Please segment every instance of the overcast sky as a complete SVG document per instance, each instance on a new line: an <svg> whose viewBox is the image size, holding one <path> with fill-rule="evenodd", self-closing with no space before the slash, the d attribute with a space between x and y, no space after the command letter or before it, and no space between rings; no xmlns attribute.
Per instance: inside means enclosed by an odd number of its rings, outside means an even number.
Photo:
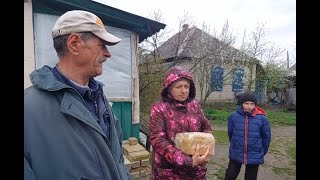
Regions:
<svg viewBox="0 0 320 180"><path fill-rule="evenodd" d="M193 21L198 28L201 29L201 25L204 21L211 29L215 29L219 32L226 21L228 20L230 28L234 34L238 35L238 41L240 41L244 30L246 29L247 33L252 31L256 28L258 23L264 23L267 31L266 38L269 41L274 42L276 45L289 51L289 55L291 63L296 61L296 0L94 0L106 5L132 13L143 17L150 18L151 12L160 10L163 16L164 22L162 22L168 26L166 28L172 29L177 33L179 26L179 18L186 12L193 17Z"/></svg>

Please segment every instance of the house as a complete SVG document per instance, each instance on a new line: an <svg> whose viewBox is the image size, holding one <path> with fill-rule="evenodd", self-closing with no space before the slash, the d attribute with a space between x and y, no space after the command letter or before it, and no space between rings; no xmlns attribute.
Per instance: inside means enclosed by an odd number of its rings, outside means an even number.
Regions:
<svg viewBox="0 0 320 180"><path fill-rule="evenodd" d="M290 67L289 70L289 76L286 78L288 79L290 83L289 87L286 92L286 104L293 107L296 107L296 63Z"/></svg>
<svg viewBox="0 0 320 180"><path fill-rule="evenodd" d="M295 78L296 74L296 63L290 67L289 70L290 76L294 76Z"/></svg>
<svg viewBox="0 0 320 180"><path fill-rule="evenodd" d="M24 88L31 86L29 75L34 69L37 69L45 65L53 66L59 61L53 47L51 32L55 22L59 16L69 10L86 10L92 12L101 18L109 32L110 32L123 40L115 46L108 47L112 53L112 57L103 66L103 74L96 78L106 85L104 88L107 98L108 97L114 111L121 123L124 133L124 140L131 136L139 138L139 83L138 68L137 64L138 60L137 49L140 42L163 29L167 25L139 16L90 0L24 0Z"/></svg>
<svg viewBox="0 0 320 180"><path fill-rule="evenodd" d="M193 75L196 86L196 99L201 100L206 99L205 102L235 102L237 94L250 90L256 92L259 102L263 101L266 92L265 89L265 83L256 81L257 76L259 76L259 72L263 73L263 68L257 59L253 58L237 49L230 46L227 42L223 42L194 26L190 28L188 24L184 24L181 31L174 35L165 42L159 46L156 50L164 61L167 68L173 65L179 65L189 69ZM257 84L260 87L256 87Z"/></svg>

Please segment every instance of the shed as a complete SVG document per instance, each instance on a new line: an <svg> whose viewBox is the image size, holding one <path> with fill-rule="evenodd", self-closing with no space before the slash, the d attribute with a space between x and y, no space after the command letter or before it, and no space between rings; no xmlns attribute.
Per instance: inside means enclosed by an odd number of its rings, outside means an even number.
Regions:
<svg viewBox="0 0 320 180"><path fill-rule="evenodd" d="M137 51L139 43L164 28L167 25L139 16L90 0L24 0L24 88L31 85L29 75L33 70L41 67L46 64L53 67L58 62L58 58L54 49L51 34L51 30L59 16L70 10L87 10L99 16L106 26L107 30L123 40L115 46L108 47L113 56L103 65L103 74L95 78L105 84L104 90L111 104L114 111L121 123L124 134L124 140L131 136L139 138L139 126L140 122L139 107L139 88L138 63L138 55Z"/></svg>

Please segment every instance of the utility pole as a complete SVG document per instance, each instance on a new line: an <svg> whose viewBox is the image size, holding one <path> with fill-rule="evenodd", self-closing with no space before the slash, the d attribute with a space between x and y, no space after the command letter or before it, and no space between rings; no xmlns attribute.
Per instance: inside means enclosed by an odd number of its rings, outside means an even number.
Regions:
<svg viewBox="0 0 320 180"><path fill-rule="evenodd" d="M289 58L289 54L287 50L287 69L291 68L290 67L290 65L289 62L290 64Z"/></svg>

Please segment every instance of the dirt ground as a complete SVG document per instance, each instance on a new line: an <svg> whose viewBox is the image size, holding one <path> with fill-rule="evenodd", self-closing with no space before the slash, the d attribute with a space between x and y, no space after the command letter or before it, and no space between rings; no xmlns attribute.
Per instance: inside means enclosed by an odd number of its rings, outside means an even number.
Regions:
<svg viewBox="0 0 320 180"><path fill-rule="evenodd" d="M271 144L268 152L265 157L265 163L259 167L258 176L258 180L296 180L296 160L289 156L287 150L291 145L295 143L296 139L296 126L288 126L280 127L271 127L272 135ZM216 144L215 149L215 154L213 158L207 165L208 170L207 175L208 180L219 180L224 179L225 170L229 161L228 156L229 144ZM244 180L244 166L242 166L240 173L237 180ZM226 130L226 127L214 127L214 129L219 130Z"/></svg>

